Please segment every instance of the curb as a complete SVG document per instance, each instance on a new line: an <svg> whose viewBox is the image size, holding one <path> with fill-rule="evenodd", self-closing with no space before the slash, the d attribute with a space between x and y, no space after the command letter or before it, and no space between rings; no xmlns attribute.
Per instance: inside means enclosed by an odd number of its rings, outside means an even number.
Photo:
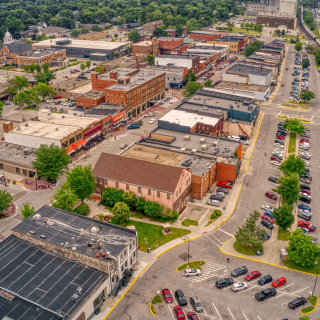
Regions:
<svg viewBox="0 0 320 320"><path fill-rule="evenodd" d="M152 306L152 299L149 306L150 311L153 316L155 316L157 315L153 313L151 308Z"/></svg>
<svg viewBox="0 0 320 320"><path fill-rule="evenodd" d="M149 262L141 271L138 275L130 285L125 291L122 295L117 301L114 305L104 317L103 320L105 320L117 305L122 299L128 291L133 285L136 281L141 275L150 264Z"/></svg>
<svg viewBox="0 0 320 320"><path fill-rule="evenodd" d="M318 296L317 298L317 301L315 305L314 306L313 310L309 312L305 313L302 312L302 309L300 312L301 314L306 315L311 313L315 311L319 300Z"/></svg>

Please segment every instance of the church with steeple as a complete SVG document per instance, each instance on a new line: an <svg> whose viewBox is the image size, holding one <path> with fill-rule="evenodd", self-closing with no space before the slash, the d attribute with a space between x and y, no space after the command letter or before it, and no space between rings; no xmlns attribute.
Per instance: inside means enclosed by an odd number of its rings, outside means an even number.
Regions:
<svg viewBox="0 0 320 320"><path fill-rule="evenodd" d="M32 47L28 45L25 41L21 40L17 41L14 41L9 31L7 30L4 37L4 43L0 45L0 64L8 64L17 63L17 57L20 56L24 56L32 52Z"/></svg>

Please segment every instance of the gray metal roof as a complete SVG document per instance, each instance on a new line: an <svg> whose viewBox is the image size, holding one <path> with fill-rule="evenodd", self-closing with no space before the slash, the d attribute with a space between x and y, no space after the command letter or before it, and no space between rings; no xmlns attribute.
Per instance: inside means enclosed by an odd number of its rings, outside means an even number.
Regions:
<svg viewBox="0 0 320 320"><path fill-rule="evenodd" d="M272 71L272 70L261 67L256 67L245 65L240 64L236 64L230 68L225 72L228 73L236 73L251 74L256 75L265 76L273 72Z"/></svg>
<svg viewBox="0 0 320 320"><path fill-rule="evenodd" d="M4 44L4 46L6 46L10 52L11 53L23 53L32 50L32 47L27 44L26 42L22 41L15 41L15 42L8 44Z"/></svg>

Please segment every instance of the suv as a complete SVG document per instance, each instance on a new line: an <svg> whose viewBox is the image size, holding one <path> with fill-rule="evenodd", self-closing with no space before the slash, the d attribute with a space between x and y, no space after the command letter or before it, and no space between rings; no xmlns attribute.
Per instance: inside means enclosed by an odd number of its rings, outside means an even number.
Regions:
<svg viewBox="0 0 320 320"><path fill-rule="evenodd" d="M305 210L299 210L298 215L298 217L308 221L310 221L311 217L312 217L312 213Z"/></svg>
<svg viewBox="0 0 320 320"><path fill-rule="evenodd" d="M307 190L309 190L310 192L311 188L311 187L307 185L303 184L301 184L299 185L300 189Z"/></svg>
<svg viewBox="0 0 320 320"><path fill-rule="evenodd" d="M176 290L175 292L175 296L180 306L186 306L187 304L187 300L182 291L180 290Z"/></svg>
<svg viewBox="0 0 320 320"><path fill-rule="evenodd" d="M271 275L267 275L258 280L258 282L260 285L264 285L270 282L272 282L273 279L272 279Z"/></svg>
<svg viewBox="0 0 320 320"><path fill-rule="evenodd" d="M276 289L272 288L269 288L265 289L260 292L255 294L255 298L260 301L262 301L272 296L275 296L277 292Z"/></svg>
<svg viewBox="0 0 320 320"><path fill-rule="evenodd" d="M191 276L197 276L201 275L201 270L199 269L186 269L184 272L184 276L188 277Z"/></svg>
<svg viewBox="0 0 320 320"><path fill-rule="evenodd" d="M203 310L202 304L201 303L199 299L195 296L194 296L190 298L190 302L193 307L194 308L196 312L202 312Z"/></svg>
<svg viewBox="0 0 320 320"><path fill-rule="evenodd" d="M238 268L237 268L231 272L231 276L236 277L240 276L241 275L246 274L248 271L247 267L243 266Z"/></svg>
<svg viewBox="0 0 320 320"><path fill-rule="evenodd" d="M289 308L294 309L296 309L298 306L303 305L308 301L303 297L299 297L301 298L297 298L288 303Z"/></svg>
<svg viewBox="0 0 320 320"><path fill-rule="evenodd" d="M217 280L215 284L217 288L221 289L222 288L226 286L234 284L233 283L233 279L231 278L225 278Z"/></svg>
<svg viewBox="0 0 320 320"><path fill-rule="evenodd" d="M275 194L269 191L265 193L265 197L269 198L273 200L277 200L277 198Z"/></svg>
<svg viewBox="0 0 320 320"><path fill-rule="evenodd" d="M300 199L300 201L307 203L310 203L311 201L311 199L305 196L301 196Z"/></svg>
<svg viewBox="0 0 320 320"><path fill-rule="evenodd" d="M261 222L261 226L262 225L268 228L269 229L273 229L273 224L270 222L266 220L262 220Z"/></svg>

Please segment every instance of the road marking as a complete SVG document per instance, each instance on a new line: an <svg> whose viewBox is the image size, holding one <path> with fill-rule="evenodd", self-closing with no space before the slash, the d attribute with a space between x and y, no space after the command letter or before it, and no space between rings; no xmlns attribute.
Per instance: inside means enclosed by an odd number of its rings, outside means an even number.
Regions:
<svg viewBox="0 0 320 320"><path fill-rule="evenodd" d="M211 234L207 234L213 237L222 244L224 243L222 242L217 238ZM219 230L218 228L217 230Z"/></svg>
<svg viewBox="0 0 320 320"><path fill-rule="evenodd" d="M290 300L282 304L283 305L287 304L293 300Z"/></svg>
<svg viewBox="0 0 320 320"><path fill-rule="evenodd" d="M206 236L208 235L204 234L204 236L218 247L220 248L220 246L213 241L213 240Z"/></svg>
<svg viewBox="0 0 320 320"><path fill-rule="evenodd" d="M175 317L174 317L170 307L168 303L168 307L172 316L173 319L175 320Z"/></svg>
<svg viewBox="0 0 320 320"><path fill-rule="evenodd" d="M294 292L292 293L286 293L282 291L277 290L280 292L284 294L291 295L295 295L295 294L308 288L309 287L306 287L302 289Z"/></svg>
<svg viewBox="0 0 320 320"><path fill-rule="evenodd" d="M234 320L235 320L235 319L228 306L227 308L233 319Z"/></svg>
<svg viewBox="0 0 320 320"><path fill-rule="evenodd" d="M287 288L295 284L294 282L293 284L291 284L287 286L283 287L277 290L280 292L282 292L281 289L283 288Z"/></svg>
<svg viewBox="0 0 320 320"><path fill-rule="evenodd" d="M219 228L215 229L218 230L227 234L231 236L235 236L234 235L227 232Z"/></svg>
<svg viewBox="0 0 320 320"><path fill-rule="evenodd" d="M248 320L248 319L244 313L242 310L242 312L246 320Z"/></svg>
<svg viewBox="0 0 320 320"><path fill-rule="evenodd" d="M262 319L258 316L257 316L259 320L260 320Z"/></svg>
<svg viewBox="0 0 320 320"><path fill-rule="evenodd" d="M215 303L212 303L220 319L221 320L222 320L222 319L217 309L214 304Z"/></svg>
<svg viewBox="0 0 320 320"><path fill-rule="evenodd" d="M274 298L268 300L271 301L275 299L285 295L287 293L283 293L282 295L274 297Z"/></svg>

